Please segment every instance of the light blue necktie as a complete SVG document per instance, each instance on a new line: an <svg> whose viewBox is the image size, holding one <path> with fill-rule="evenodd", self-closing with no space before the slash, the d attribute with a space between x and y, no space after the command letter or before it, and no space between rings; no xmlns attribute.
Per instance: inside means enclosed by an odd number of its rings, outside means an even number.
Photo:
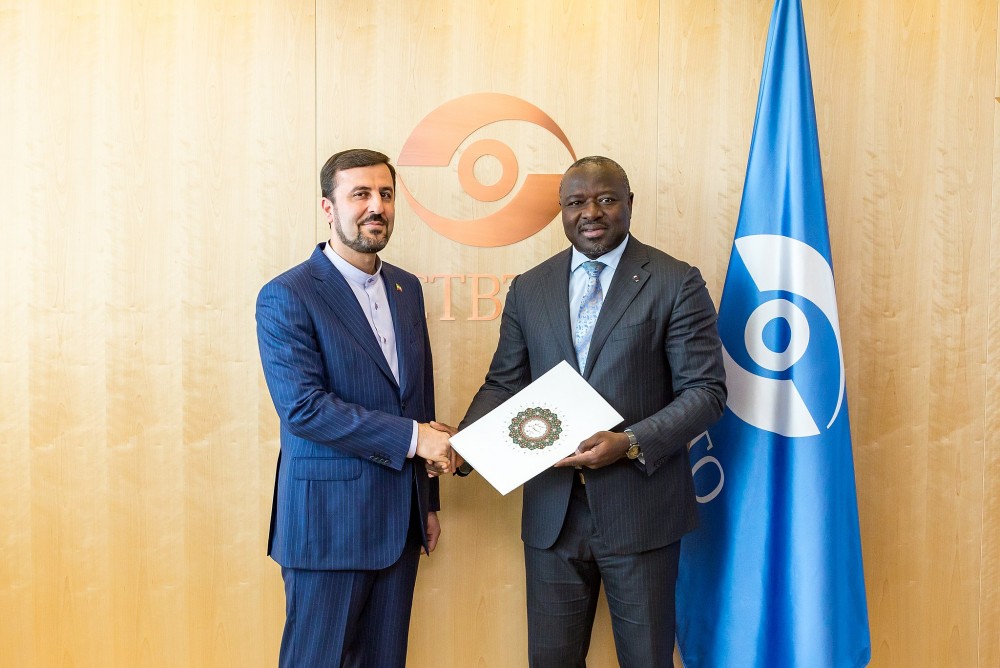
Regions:
<svg viewBox="0 0 1000 668"><path fill-rule="evenodd" d="M603 302L603 295L599 275L606 265L600 261L593 260L582 263L581 267L587 272L587 281L585 285L583 297L580 305L574 333L574 344L577 355L579 369L582 374L585 369L590 345L595 325Z"/></svg>

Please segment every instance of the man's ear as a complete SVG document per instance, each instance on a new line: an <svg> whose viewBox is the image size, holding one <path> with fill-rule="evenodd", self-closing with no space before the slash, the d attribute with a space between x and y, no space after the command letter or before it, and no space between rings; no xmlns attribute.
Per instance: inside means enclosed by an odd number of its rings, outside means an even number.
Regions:
<svg viewBox="0 0 1000 668"><path fill-rule="evenodd" d="M328 223L328 225L332 225L333 219L333 209L334 205L332 201L325 197L321 197L320 202L320 208L324 213Z"/></svg>

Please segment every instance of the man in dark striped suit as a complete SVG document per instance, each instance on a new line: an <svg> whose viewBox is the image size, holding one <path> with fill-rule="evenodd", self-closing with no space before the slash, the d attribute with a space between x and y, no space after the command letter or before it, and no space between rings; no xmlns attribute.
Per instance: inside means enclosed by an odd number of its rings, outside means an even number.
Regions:
<svg viewBox="0 0 1000 668"><path fill-rule="evenodd" d="M512 281L502 316L499 343L487 376L461 424L472 423L563 360L577 366L582 376L626 418L616 430L598 432L581 443L576 453L525 484L523 491L522 536L525 551L530 665L534 668L584 667L601 583L606 590L620 665L638 668L671 667L674 638L674 592L681 536L697 525L697 509L686 444L721 416L726 398L724 371L714 307L699 270L629 236L633 196L624 170L610 158L590 157L575 162L564 175L560 188L562 222L572 246Z"/></svg>
<svg viewBox="0 0 1000 668"><path fill-rule="evenodd" d="M265 378L280 420L280 445L268 553L281 565L286 595L286 620L278 662L281 667L404 667L409 619L420 550L432 552L440 534L437 480L427 478L425 464L447 473L450 450L446 433L430 426L434 416L432 364L421 285L415 276L380 260L377 254L389 240L394 224L395 172L385 154L357 149L334 154L323 167L321 207L331 228L330 242L319 244L309 259L267 283L258 296L256 310L258 340Z"/></svg>

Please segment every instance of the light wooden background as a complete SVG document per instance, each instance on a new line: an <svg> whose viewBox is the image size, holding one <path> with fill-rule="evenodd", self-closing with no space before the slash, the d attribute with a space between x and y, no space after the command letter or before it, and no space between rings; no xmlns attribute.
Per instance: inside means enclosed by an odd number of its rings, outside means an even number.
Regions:
<svg viewBox="0 0 1000 668"><path fill-rule="evenodd" d="M578 155L606 153L626 166L636 195L634 234L700 266L718 299L739 205L771 0L484 1L128 0L0 2L0 666L267 666L275 663L284 609L279 569L263 555L278 436L276 418L262 381L254 334L253 301L263 281L305 258L327 231L317 216L316 172L330 152L367 145L396 156L410 131L433 107L463 94L488 91L513 94L541 107L564 129ZM997 2L988 0L804 0L847 365L875 667L1000 666L1000 241ZM475 477L444 482L443 543L420 571L411 636L412 666L523 666L526 646L518 494L502 499ZM426 284L442 419L457 423L482 376L495 343L498 320L470 322L472 286L453 279L453 321L443 321L444 282ZM421 274L517 274L566 245L558 223L520 244L497 249L471 249L435 235L401 201L387 258ZM483 215L485 209L460 198L447 170L401 169L425 205L457 218ZM515 148L526 171L561 172L570 159L559 143L510 122L493 129ZM601 611L590 656L594 666L614 666L609 624Z"/></svg>

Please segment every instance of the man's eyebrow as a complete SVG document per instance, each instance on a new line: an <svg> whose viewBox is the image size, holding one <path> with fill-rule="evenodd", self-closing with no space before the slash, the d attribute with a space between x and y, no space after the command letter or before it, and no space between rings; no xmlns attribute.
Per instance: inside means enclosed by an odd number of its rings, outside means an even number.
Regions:
<svg viewBox="0 0 1000 668"><path fill-rule="evenodd" d="M370 192L376 189L375 187L367 185L359 185L352 188L351 193L366 192ZM380 193L385 192L394 192L394 188L391 186L384 186L376 188Z"/></svg>
<svg viewBox="0 0 1000 668"><path fill-rule="evenodd" d="M596 198L610 196L618 197L617 190L612 189L597 192L592 196ZM584 193L575 191L560 195L560 199L581 198L585 198Z"/></svg>

